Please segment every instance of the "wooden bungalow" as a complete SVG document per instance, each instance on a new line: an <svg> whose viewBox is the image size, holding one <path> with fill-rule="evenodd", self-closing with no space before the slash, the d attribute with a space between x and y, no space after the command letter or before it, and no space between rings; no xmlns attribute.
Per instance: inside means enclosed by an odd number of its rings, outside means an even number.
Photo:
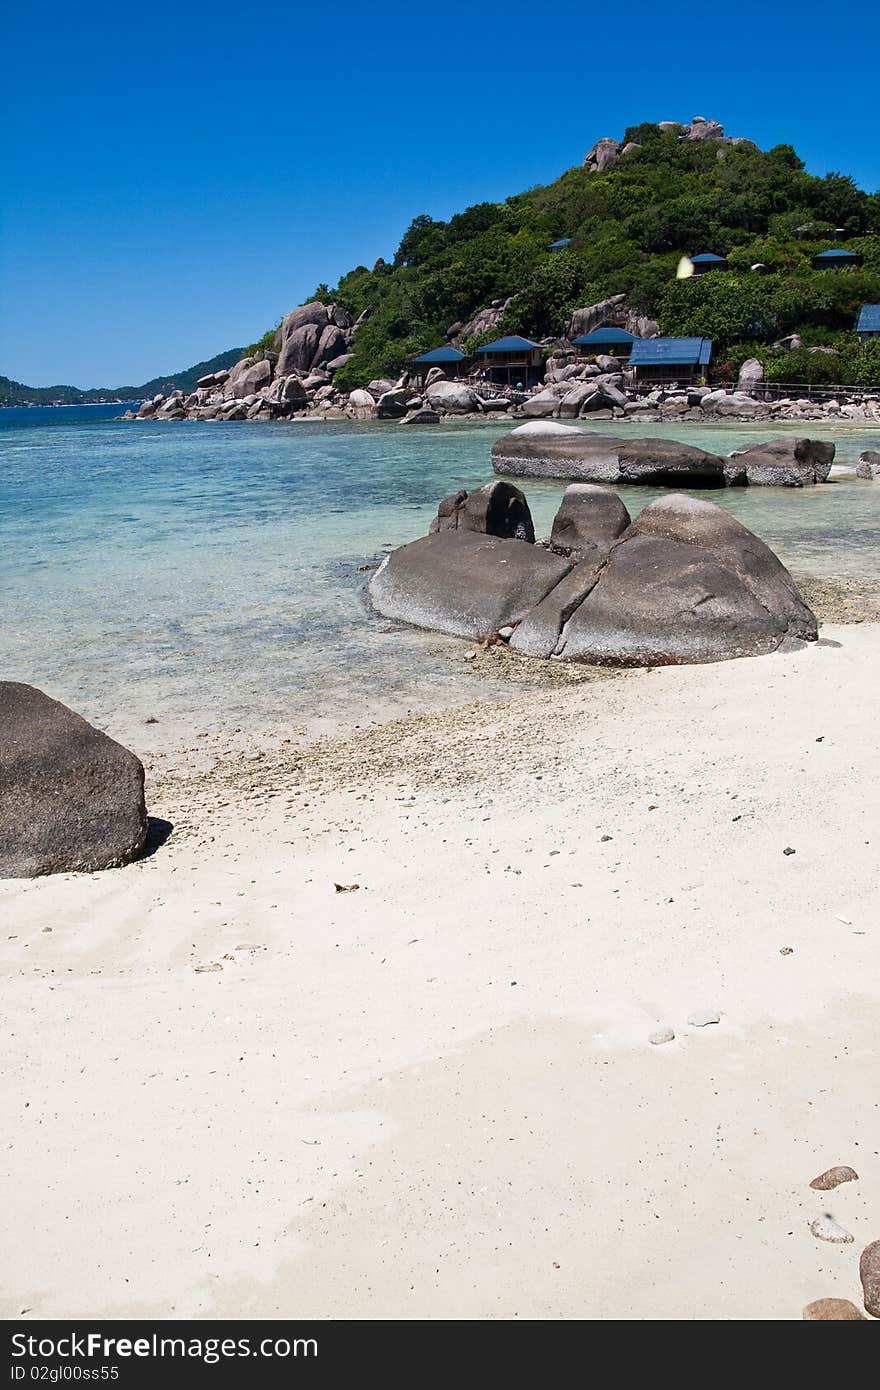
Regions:
<svg viewBox="0 0 880 1390"><path fill-rule="evenodd" d="M593 330L572 340L572 345L576 348L577 357L592 356L603 354L618 357L629 358L633 344L636 340L634 335L621 328L615 327L602 327Z"/></svg>
<svg viewBox="0 0 880 1390"><path fill-rule="evenodd" d="M694 268L693 273L696 278L712 271L723 271L728 269L728 264L726 258L714 253L705 252L689 257Z"/></svg>
<svg viewBox="0 0 880 1390"><path fill-rule="evenodd" d="M855 330L862 344L866 345L873 342L880 342L880 304L866 304L861 307Z"/></svg>
<svg viewBox="0 0 880 1390"><path fill-rule="evenodd" d="M549 245L548 249L551 253L558 254L565 250L572 245L572 238L562 238Z"/></svg>
<svg viewBox="0 0 880 1390"><path fill-rule="evenodd" d="M813 267L818 270L848 268L857 267L860 263L860 258L858 254L845 248L837 247L819 253L813 257Z"/></svg>
<svg viewBox="0 0 880 1390"><path fill-rule="evenodd" d="M479 360L479 371L489 379L513 386L531 387L543 381L544 355L540 345L519 335L509 335L477 349L477 356Z"/></svg>
<svg viewBox="0 0 880 1390"><path fill-rule="evenodd" d="M629 361L637 384L657 384L675 382L683 384L694 383L707 376L712 352L712 340L702 337L680 338L635 339Z"/></svg>
<svg viewBox="0 0 880 1390"><path fill-rule="evenodd" d="M431 368L437 367L448 377L457 377L466 371L467 360L464 353L453 346L445 345L407 359L407 370L410 376L418 379L422 386Z"/></svg>

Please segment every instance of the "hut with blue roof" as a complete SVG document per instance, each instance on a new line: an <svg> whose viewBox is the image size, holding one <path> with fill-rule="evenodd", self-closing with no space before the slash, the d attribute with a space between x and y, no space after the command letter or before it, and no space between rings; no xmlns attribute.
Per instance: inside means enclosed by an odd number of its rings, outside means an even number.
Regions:
<svg viewBox="0 0 880 1390"><path fill-rule="evenodd" d="M637 383L659 384L672 382L693 383L708 375L712 352L712 340L704 337L689 337L683 338L660 337L652 339L635 339L628 362Z"/></svg>
<svg viewBox="0 0 880 1390"><path fill-rule="evenodd" d="M866 304L861 307L855 330L860 340L863 345L874 342L880 342L880 304Z"/></svg>
<svg viewBox="0 0 880 1390"><path fill-rule="evenodd" d="M619 327L600 327L573 339L572 343L579 357L603 354L629 358L635 339L634 335Z"/></svg>
<svg viewBox="0 0 880 1390"><path fill-rule="evenodd" d="M729 269L726 257L710 252L703 252L689 257L694 268L694 276L698 277L711 271L721 271Z"/></svg>
<svg viewBox="0 0 880 1390"><path fill-rule="evenodd" d="M541 345L519 335L508 335L477 349L480 370L488 379L514 386L530 387L543 381L544 359Z"/></svg>
<svg viewBox="0 0 880 1390"><path fill-rule="evenodd" d="M424 353L413 356L408 361L407 368L410 376L417 378L422 384L432 368L438 368L448 377L460 376L466 369L467 360L464 353L451 345L444 345Z"/></svg>
<svg viewBox="0 0 880 1390"><path fill-rule="evenodd" d="M572 245L572 238L562 238L555 241L549 245L548 250L552 253L557 254L563 251Z"/></svg>
<svg viewBox="0 0 880 1390"><path fill-rule="evenodd" d="M826 269L839 269L857 267L860 263L860 256L856 253L843 247L835 247L819 253L813 257L813 267L819 270Z"/></svg>

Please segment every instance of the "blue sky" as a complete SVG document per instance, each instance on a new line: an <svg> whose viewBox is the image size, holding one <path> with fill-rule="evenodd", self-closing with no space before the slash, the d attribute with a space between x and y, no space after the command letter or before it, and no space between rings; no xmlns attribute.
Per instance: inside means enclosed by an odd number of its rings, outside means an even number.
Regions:
<svg viewBox="0 0 880 1390"><path fill-rule="evenodd" d="M871 191L880 186L880 158L875 83L864 80L867 61L876 63L880 27L877 4L753 3L714 7L632 3L625 5L478 3L293 4L252 8L222 0L173 5L160 0L140 12L103 3L79 7L48 0L39 6L10 8L4 21L3 223L0 232L0 373L31 384L132 385L252 340L323 281L332 285L344 270L392 253L412 216L425 211L437 217L547 181L580 160L595 139L644 120L713 117L760 144L793 143L813 173L841 169Z"/></svg>

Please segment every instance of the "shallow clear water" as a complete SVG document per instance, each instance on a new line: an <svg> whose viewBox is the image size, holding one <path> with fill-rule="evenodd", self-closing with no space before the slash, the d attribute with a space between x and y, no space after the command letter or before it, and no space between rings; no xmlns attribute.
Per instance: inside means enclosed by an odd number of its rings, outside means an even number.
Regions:
<svg viewBox="0 0 880 1390"><path fill-rule="evenodd" d="M107 726L130 726L152 715L211 728L280 719L314 727L366 722L375 716L492 693L462 666L460 645L429 633L381 631L387 624L369 613L360 566L426 531L441 496L491 479L490 442L508 426L463 424L418 430L368 423L241 424L114 422L119 406L100 409L0 411L0 671L5 677L31 681ZM811 490L753 489L705 492L759 534L799 574L880 576L880 486L844 475ZM721 453L768 436L775 427L620 425L598 427L628 434L662 433ZM839 462L853 469L860 450L880 444L880 431L810 424L809 433L836 439ZM539 534L547 532L564 484L525 483ZM659 494L657 489L620 489L632 513Z"/></svg>

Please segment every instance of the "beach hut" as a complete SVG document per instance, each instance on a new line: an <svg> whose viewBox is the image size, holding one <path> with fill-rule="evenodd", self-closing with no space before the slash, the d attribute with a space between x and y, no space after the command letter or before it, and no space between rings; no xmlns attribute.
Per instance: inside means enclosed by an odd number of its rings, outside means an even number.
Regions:
<svg viewBox="0 0 880 1390"><path fill-rule="evenodd" d="M629 361L637 383L655 384L674 381L682 383L694 382L707 375L712 352L712 340L702 337L676 338L663 337L651 339L635 339Z"/></svg>
<svg viewBox="0 0 880 1390"><path fill-rule="evenodd" d="M572 238L562 238L550 244L548 250L552 253L557 254L563 251L571 245L572 245Z"/></svg>
<svg viewBox="0 0 880 1390"><path fill-rule="evenodd" d="M575 348L578 356L592 356L601 354L629 358L636 336L619 327L601 327L573 339L572 344Z"/></svg>
<svg viewBox="0 0 880 1390"><path fill-rule="evenodd" d="M727 260L722 256L709 252L705 252L689 257L694 268L693 274L698 277L714 270L728 270Z"/></svg>
<svg viewBox="0 0 880 1390"><path fill-rule="evenodd" d="M813 267L819 270L857 267L861 261L858 254L844 248L837 247L819 253L813 257Z"/></svg>
<svg viewBox="0 0 880 1390"><path fill-rule="evenodd" d="M445 345L410 358L407 365L410 376L416 377L422 384L432 368L437 367L448 377L455 377L462 373L466 362L465 353L454 347Z"/></svg>
<svg viewBox="0 0 880 1390"><path fill-rule="evenodd" d="M856 332L863 345L873 342L880 342L880 304L865 304L861 308L856 326Z"/></svg>
<svg viewBox="0 0 880 1390"><path fill-rule="evenodd" d="M533 386L543 380L543 352L540 345L519 335L509 335L477 349L480 371L491 380L513 385Z"/></svg>

